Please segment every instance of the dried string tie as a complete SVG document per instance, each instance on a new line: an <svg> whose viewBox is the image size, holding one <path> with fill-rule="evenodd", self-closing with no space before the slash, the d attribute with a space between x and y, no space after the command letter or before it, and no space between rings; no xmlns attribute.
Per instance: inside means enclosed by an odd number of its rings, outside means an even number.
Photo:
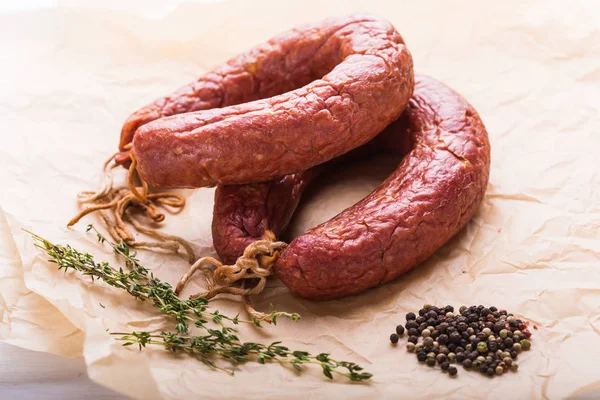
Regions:
<svg viewBox="0 0 600 400"><path fill-rule="evenodd" d="M233 265L225 265L213 257L204 257L195 262L189 269L176 286L175 293L179 295L196 271L201 271L205 274L206 286L206 291L190 296L192 298L203 297L207 299L211 299L220 294L238 295L242 297L247 311L253 318L270 323L271 319L268 315L256 310L251 303L250 296L258 294L264 290L268 278L272 273L272 267L279 257L281 251L288 245L284 242L277 241L273 232L266 230L262 239L254 242L247 246L243 253ZM257 282L251 287L246 287L246 282Z"/></svg>
<svg viewBox="0 0 600 400"><path fill-rule="evenodd" d="M115 186L112 170L119 165L115 162L116 153L105 162L101 188L97 191L85 191L78 194L78 203L90 205L81 210L68 224L68 227L74 225L87 215L98 211L105 226L112 238L117 241L123 241L136 248L160 249L178 254L180 249L184 251L189 262L193 263L196 259L194 251L189 242L178 236L165 234L150 226L151 222L156 223L164 222L165 216L158 207L169 207L176 213L185 207L185 199L179 193L170 192L149 193L148 186L143 180L138 178L142 186L136 186L137 164L135 157L131 155L132 162L127 175L127 186ZM127 223L131 225L136 231L157 239L157 241L136 241ZM145 215L153 222L140 220ZM143 213L133 213L137 210Z"/></svg>

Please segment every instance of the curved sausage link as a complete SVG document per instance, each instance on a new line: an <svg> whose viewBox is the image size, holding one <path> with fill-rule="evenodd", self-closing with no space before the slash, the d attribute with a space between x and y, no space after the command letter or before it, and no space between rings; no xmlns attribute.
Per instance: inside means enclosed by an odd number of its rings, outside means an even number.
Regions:
<svg viewBox="0 0 600 400"><path fill-rule="evenodd" d="M294 240L284 252L274 268L278 276L291 290L304 297L315 299L331 299L357 293L390 280L421 263L460 230L473 215L483 199L489 176L490 148L486 130L475 110L459 95L440 82L424 76L417 76L414 94L402 116L377 137L373 143L379 149L403 153L412 145L411 150L398 167L377 189L360 202ZM222 258L232 260L243 252L242 243L248 243L261 236L265 229L283 229L282 224L269 225L274 218L268 209L252 207L252 196L245 192L245 186L217 187L213 233L216 249ZM281 191L269 201L275 206L289 202L298 203L301 191ZM246 208L230 208L226 206L242 198L248 202ZM280 208L291 214L279 220L289 221L293 208ZM237 229L241 220L246 222L246 230ZM225 232L229 235L225 241L220 235ZM251 225L259 219L263 223ZM228 196L218 196L226 192Z"/></svg>
<svg viewBox="0 0 600 400"><path fill-rule="evenodd" d="M400 115L412 93L414 82L411 57L400 35L389 22L372 16L353 15L291 30L237 57L174 94L155 102L132 115L122 128L121 149L133 139L133 152L138 162L138 171L142 179L155 188L180 187L197 187L265 181L288 174L304 170L338 156L369 141Z"/></svg>

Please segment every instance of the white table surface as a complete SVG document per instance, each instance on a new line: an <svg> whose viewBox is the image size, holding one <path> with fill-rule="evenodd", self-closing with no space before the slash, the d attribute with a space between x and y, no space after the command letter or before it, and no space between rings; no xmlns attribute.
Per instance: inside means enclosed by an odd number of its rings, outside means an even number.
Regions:
<svg viewBox="0 0 600 400"><path fill-rule="evenodd" d="M45 353L31 351L0 342L0 399L71 400L80 399L109 400L126 399L126 397L93 382L86 376L85 365L82 359L69 359Z"/></svg>

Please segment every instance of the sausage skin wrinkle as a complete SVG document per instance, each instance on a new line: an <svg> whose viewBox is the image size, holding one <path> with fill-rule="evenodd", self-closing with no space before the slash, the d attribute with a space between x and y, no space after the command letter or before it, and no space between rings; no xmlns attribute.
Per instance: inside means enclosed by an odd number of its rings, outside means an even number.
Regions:
<svg viewBox="0 0 600 400"><path fill-rule="evenodd" d="M442 83L426 76L417 76L413 95L401 117L376 138L388 148L394 147L402 152L407 135L411 138L412 147L399 166L380 186L358 203L293 240L283 252L274 267L275 273L292 291L303 297L313 299L331 299L359 293L369 288L389 281L423 262L460 230L475 213L483 198L489 177L490 147L485 126L474 109L465 99ZM242 254L244 246L260 237L266 228L280 234L289 221L303 190L316 172L309 170L266 183L250 185L220 186L216 190L213 228L214 244L221 258L229 262Z"/></svg>
<svg viewBox="0 0 600 400"><path fill-rule="evenodd" d="M122 163L126 158L127 146L131 141L139 176L153 188L198 187L266 181L288 174L304 170L334 158L369 141L399 116L406 106L414 87L412 59L401 36L388 21L368 15L352 15L290 30L238 56L169 96L159 99L131 115L122 128L120 149L126 153L117 158Z"/></svg>

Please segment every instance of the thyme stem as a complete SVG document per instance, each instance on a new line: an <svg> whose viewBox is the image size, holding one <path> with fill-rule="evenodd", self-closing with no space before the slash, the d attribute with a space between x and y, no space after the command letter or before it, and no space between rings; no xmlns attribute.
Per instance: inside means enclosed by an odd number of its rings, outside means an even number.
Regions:
<svg viewBox="0 0 600 400"><path fill-rule="evenodd" d="M140 350L148 345L159 346L173 352L182 352L196 358L211 368L233 374L232 370L224 369L216 364L215 359L225 360L235 365L252 361L261 364L268 362L276 362L282 365L288 364L298 371L302 371L302 365L312 364L320 365L325 376L332 379L334 373L354 381L364 381L370 379L372 375L355 363L331 359L327 353L313 355L304 351L293 351L279 342L274 342L268 345L259 343L240 341L235 326L242 322L248 322L260 326L260 321L241 321L238 315L231 317L222 314L217 310L209 310L208 300L202 297L184 300L178 298L170 284L162 281L156 277L136 259L136 255L125 242L116 244L109 241L90 225L87 230L94 230L100 243L106 243L113 249L114 253L124 258L128 271L113 267L107 262L96 262L90 254L80 252L69 246L56 245L31 232L27 231L34 239L35 246L43 251L50 257L49 262L57 264L59 270L74 270L94 280L99 279L109 285L122 290L141 301L148 301L164 314L175 319L175 332L163 332L159 334L144 332L111 333L126 346L137 345ZM271 310L270 316L275 324L277 316L298 320L300 315ZM190 324L205 332L205 335L190 336ZM212 329L209 320L218 325L219 329Z"/></svg>

